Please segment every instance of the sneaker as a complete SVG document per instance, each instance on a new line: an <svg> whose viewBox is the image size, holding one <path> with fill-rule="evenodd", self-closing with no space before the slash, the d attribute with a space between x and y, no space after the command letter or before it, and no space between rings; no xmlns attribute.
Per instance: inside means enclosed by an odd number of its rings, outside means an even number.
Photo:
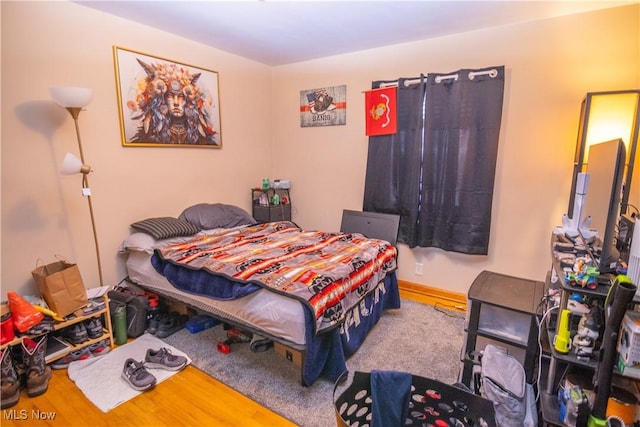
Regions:
<svg viewBox="0 0 640 427"><path fill-rule="evenodd" d="M142 363L130 358L125 361L123 370L121 375L133 389L140 391L145 391L155 386L156 382L156 378L150 373L146 369Z"/></svg>
<svg viewBox="0 0 640 427"><path fill-rule="evenodd" d="M176 312L172 312L162 318L158 325L157 330L155 336L159 338L165 338L171 335L184 327L185 324L188 319L188 316L180 314Z"/></svg>
<svg viewBox="0 0 640 427"><path fill-rule="evenodd" d="M50 366L53 369L66 369L72 361L85 360L93 357L93 356L88 347L74 351L69 353L63 357L51 363Z"/></svg>
<svg viewBox="0 0 640 427"><path fill-rule="evenodd" d="M169 349L163 347L158 350L147 349L144 365L150 368L157 368L174 371L182 370L187 364L187 360L184 356L173 355Z"/></svg>
<svg viewBox="0 0 640 427"><path fill-rule="evenodd" d="M147 330L150 334L155 335L158 329L158 327L161 321L163 321L165 315L160 313L157 313L153 315L149 321Z"/></svg>
<svg viewBox="0 0 640 427"><path fill-rule="evenodd" d="M84 321L84 325L87 331L89 338L93 339L98 338L102 336L104 332L102 322L99 317L95 317Z"/></svg>
<svg viewBox="0 0 640 427"><path fill-rule="evenodd" d="M89 336L86 328L83 323L77 323L64 329L64 333L66 337L72 344L77 345L82 343L88 340Z"/></svg>
<svg viewBox="0 0 640 427"><path fill-rule="evenodd" d="M103 340L96 343L89 345L88 348L92 355L95 357L101 356L110 352L110 348L108 344L108 340Z"/></svg>

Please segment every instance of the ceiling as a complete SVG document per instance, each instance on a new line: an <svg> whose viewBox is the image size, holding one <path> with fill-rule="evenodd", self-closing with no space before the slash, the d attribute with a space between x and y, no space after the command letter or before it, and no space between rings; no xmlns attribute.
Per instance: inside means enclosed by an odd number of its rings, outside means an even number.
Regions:
<svg viewBox="0 0 640 427"><path fill-rule="evenodd" d="M368 49L500 26L636 3L640 1L593 0L521 1L429 1L319 1L237 0L233 1L76 1L76 3L175 34L194 41L271 66L276 66Z"/></svg>

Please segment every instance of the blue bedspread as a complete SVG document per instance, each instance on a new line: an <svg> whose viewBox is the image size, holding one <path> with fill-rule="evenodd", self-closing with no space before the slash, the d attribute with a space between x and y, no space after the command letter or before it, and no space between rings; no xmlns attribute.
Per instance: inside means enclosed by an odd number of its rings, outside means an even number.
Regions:
<svg viewBox="0 0 640 427"><path fill-rule="evenodd" d="M378 321L385 310L400 308L400 298L395 271L389 274L378 286L365 296L362 303L351 311L341 327L320 335L314 335L310 326L311 311L304 310L307 317L306 326L306 355L302 372L302 384L306 386L312 385L320 376L335 382L342 373L347 370L346 360L358 350L369 332Z"/></svg>

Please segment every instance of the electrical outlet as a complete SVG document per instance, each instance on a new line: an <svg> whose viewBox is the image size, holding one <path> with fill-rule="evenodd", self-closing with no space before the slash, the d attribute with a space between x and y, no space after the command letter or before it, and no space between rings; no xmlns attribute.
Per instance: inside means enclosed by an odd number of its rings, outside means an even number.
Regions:
<svg viewBox="0 0 640 427"><path fill-rule="evenodd" d="M416 266L415 271L416 275L422 275L423 273L423 264L419 262L416 262Z"/></svg>

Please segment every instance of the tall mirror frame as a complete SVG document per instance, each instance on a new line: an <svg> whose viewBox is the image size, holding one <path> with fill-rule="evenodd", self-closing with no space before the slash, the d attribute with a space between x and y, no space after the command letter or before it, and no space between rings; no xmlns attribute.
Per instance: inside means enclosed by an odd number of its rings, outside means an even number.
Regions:
<svg viewBox="0 0 640 427"><path fill-rule="evenodd" d="M572 216L575 200L575 194L578 183L578 174L585 171L588 163L589 145L618 138L622 139L626 147L625 174L620 213L625 215L631 206L637 215L640 208L640 174L634 177L633 170L639 168L636 156L640 126L639 114L640 108L640 89L597 92L588 92L582 102L575 155L571 190L569 200L568 215Z"/></svg>

